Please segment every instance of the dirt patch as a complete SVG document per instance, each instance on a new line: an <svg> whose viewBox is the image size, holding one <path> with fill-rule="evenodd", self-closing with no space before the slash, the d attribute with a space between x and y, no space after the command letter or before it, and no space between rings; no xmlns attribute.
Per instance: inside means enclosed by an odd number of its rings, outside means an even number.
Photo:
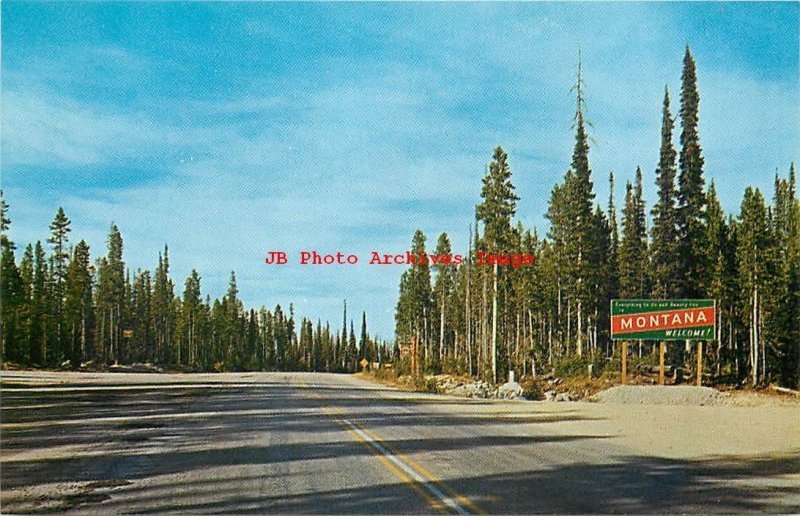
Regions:
<svg viewBox="0 0 800 516"><path fill-rule="evenodd" d="M705 406L725 405L730 395L708 387L684 386L653 386L619 385L601 392L592 397L592 401L614 404L678 405Z"/></svg>
<svg viewBox="0 0 800 516"><path fill-rule="evenodd" d="M789 395L777 395L771 392L739 391L735 390L721 391L708 387L686 386L654 386L632 385L617 385L591 396L588 400L608 404L643 405L711 406L760 407L764 406L779 407L800 407L800 397Z"/></svg>

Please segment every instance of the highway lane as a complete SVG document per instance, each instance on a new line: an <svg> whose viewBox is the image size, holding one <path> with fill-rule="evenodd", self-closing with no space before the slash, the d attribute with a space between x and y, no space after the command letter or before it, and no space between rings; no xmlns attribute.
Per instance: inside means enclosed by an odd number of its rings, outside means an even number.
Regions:
<svg viewBox="0 0 800 516"><path fill-rule="evenodd" d="M613 426L621 413L598 405L575 403L492 402L403 392L344 375L288 373L211 375L39 375L3 373L0 494L4 512L71 509L85 512L364 513L530 513L711 512L800 512L800 465L794 439L780 440L758 453L680 456L621 437L625 427ZM741 413L708 412L714 416L741 418ZM646 428L646 420L630 420L629 426ZM782 417L795 413L774 412Z"/></svg>

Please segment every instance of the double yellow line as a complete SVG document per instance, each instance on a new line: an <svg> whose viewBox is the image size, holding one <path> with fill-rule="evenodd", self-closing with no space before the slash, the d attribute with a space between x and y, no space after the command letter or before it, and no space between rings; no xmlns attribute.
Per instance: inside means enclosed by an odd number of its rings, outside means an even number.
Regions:
<svg viewBox="0 0 800 516"><path fill-rule="evenodd" d="M337 422L354 437L356 441L362 444L371 450L384 467L423 498L431 508L445 514L483 514L482 510L468 498L458 493L444 483L431 472L409 457L395 449L374 432L366 428L364 424L353 419L347 418L343 410L322 406L322 411ZM319 400L324 398L311 390L311 386L304 382L303 386L309 389L311 396Z"/></svg>

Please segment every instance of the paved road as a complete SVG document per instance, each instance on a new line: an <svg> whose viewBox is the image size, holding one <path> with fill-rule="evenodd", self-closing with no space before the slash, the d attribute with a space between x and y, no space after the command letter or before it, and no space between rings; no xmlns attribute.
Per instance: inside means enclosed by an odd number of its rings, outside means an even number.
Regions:
<svg viewBox="0 0 800 516"><path fill-rule="evenodd" d="M3 373L1 466L2 512L74 509L87 512L294 513L459 513L800 512L800 462L796 449L745 457L665 458L626 445L604 426L613 415L588 408L591 404L499 403L401 392L344 375L312 374L156 375L71 375L38 375Z"/></svg>

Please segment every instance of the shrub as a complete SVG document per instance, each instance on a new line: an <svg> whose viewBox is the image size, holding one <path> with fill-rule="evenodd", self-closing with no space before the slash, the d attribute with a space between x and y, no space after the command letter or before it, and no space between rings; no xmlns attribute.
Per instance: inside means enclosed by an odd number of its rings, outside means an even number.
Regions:
<svg viewBox="0 0 800 516"><path fill-rule="evenodd" d="M540 400L544 399L544 391L543 386L540 380L526 379L521 384L523 388L522 396L529 400Z"/></svg>

